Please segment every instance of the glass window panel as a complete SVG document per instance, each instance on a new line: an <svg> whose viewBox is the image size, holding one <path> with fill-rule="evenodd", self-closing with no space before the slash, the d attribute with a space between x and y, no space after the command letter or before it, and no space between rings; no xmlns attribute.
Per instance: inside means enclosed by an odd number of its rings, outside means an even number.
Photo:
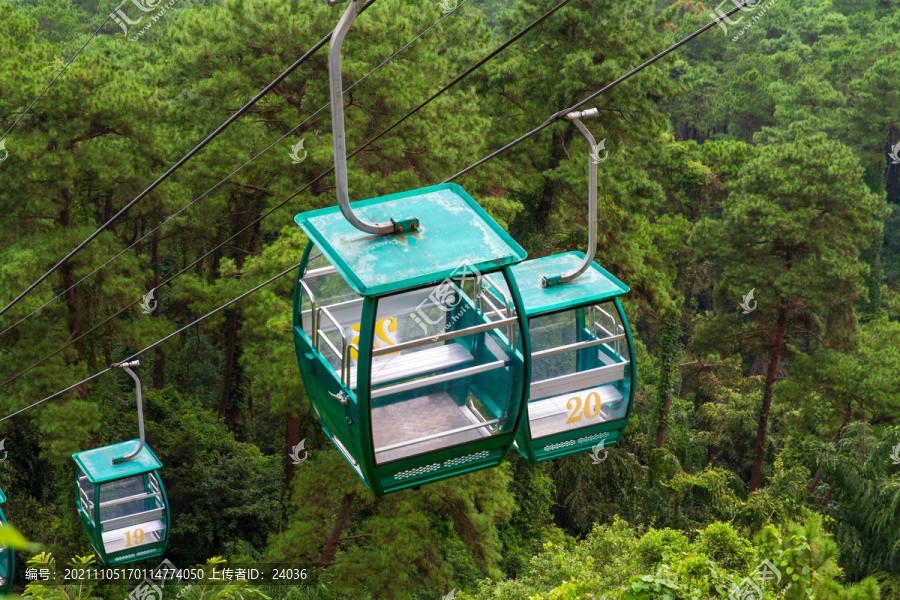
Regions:
<svg viewBox="0 0 900 600"><path fill-rule="evenodd" d="M626 416L630 389L630 357L620 315L612 301L593 306L578 308L529 319L532 344L532 377L528 409L532 438L539 438L589 426L622 419ZM610 340L602 343L554 352L553 350L577 344L596 342L602 340ZM619 336L623 339L610 339Z"/></svg>
<svg viewBox="0 0 900 600"><path fill-rule="evenodd" d="M11 555L9 547L5 546L0 546L0 586L6 585L8 583L11 564Z"/></svg>
<svg viewBox="0 0 900 600"><path fill-rule="evenodd" d="M94 484L89 481L87 477L79 467L77 471L79 494L79 504L83 510L92 521L94 517Z"/></svg>
<svg viewBox="0 0 900 600"><path fill-rule="evenodd" d="M345 344L358 344L359 327L363 298L355 293L343 277L338 273L330 269L332 265L314 247L311 254L315 257L310 261L303 281L314 296L317 310L324 308L337 322L338 328L326 314L317 312L319 334L321 338L318 343L318 349L338 375L340 376ZM303 329L308 336L313 339L310 296L304 289L301 296L301 318ZM330 272L316 273L319 269L329 269ZM351 353L355 361L356 350Z"/></svg>
<svg viewBox="0 0 900 600"><path fill-rule="evenodd" d="M158 481L153 473L146 473L101 484L99 496L101 528L104 547L107 552L116 552L164 540L166 535L165 516L165 507L162 499L161 488Z"/></svg>
<svg viewBox="0 0 900 600"><path fill-rule="evenodd" d="M379 298L376 314L376 333L372 349L382 353L372 358L372 427L377 464L381 464L509 432L515 423L511 417L521 396L522 360L515 357L509 341L510 328L505 325L451 339L437 339L444 332L455 332L495 321L484 314L491 309L479 301L480 282L470 277L448 280L439 285ZM384 352L389 346L420 340L420 345L397 352Z"/></svg>

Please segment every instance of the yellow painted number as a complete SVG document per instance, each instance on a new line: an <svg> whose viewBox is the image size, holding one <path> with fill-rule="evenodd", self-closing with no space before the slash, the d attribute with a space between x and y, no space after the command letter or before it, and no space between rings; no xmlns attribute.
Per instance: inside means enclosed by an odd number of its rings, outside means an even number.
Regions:
<svg viewBox="0 0 900 600"><path fill-rule="evenodd" d="M398 324L396 318L392 317L387 317L377 321L375 329L376 337L385 342L387 346L395 345L396 341L391 338L390 333L397 332ZM358 334L350 341L351 345L359 343L359 334L361 327L360 323L349 327ZM358 360L358 351L354 348L350 348L350 356L352 360ZM376 340L375 348L380 348L381 344Z"/></svg>
<svg viewBox="0 0 900 600"><path fill-rule="evenodd" d="M125 532L126 547L134 545L139 545L143 543L145 535L143 530L137 527L132 534L132 532Z"/></svg>
<svg viewBox="0 0 900 600"><path fill-rule="evenodd" d="M570 398L567 403L567 409L572 411L566 423L567 424L573 423L582 420L582 414L581 412L582 408L582 401L581 397L577 396L576 397ZM575 404L575 409L572 408L573 403Z"/></svg>
<svg viewBox="0 0 900 600"><path fill-rule="evenodd" d="M569 424L581 421L584 416L588 419L593 419L599 415L601 407L601 398L597 392L590 392L585 401L580 396L576 396L569 399L567 403L567 408L571 413L565 424ZM593 403L593 410L590 409Z"/></svg>
<svg viewBox="0 0 900 600"><path fill-rule="evenodd" d="M587 397L585 402L584 413L585 417L589 419L593 419L599 415L601 407L601 398L597 392L591 392ZM591 402L592 398L594 400L593 404L594 408L593 412L589 412L589 407L591 406Z"/></svg>

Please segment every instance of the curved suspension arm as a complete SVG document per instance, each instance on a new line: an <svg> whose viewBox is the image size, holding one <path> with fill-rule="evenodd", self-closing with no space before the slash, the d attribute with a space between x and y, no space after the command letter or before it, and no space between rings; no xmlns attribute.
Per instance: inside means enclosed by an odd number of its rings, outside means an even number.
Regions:
<svg viewBox="0 0 900 600"><path fill-rule="evenodd" d="M114 365L122 368L132 377L136 384L137 402L137 406L139 429L139 443L136 449L126 456L118 458L114 458L112 464L120 464L136 457L143 448L145 441L145 432L142 407L142 389L140 380L130 367L135 366L139 366L140 362L139 359L131 362Z"/></svg>
<svg viewBox="0 0 900 600"><path fill-rule="evenodd" d="M379 235L415 231L418 227L418 220L414 218L399 220L392 219L382 223L372 223L362 220L355 215L350 207L349 194L343 101L343 94L340 52L344 39L360 11L359 0L352 0L339 22L332 36L329 51L329 68L333 137L336 185L336 193L341 211L350 224L363 232ZM328 4L335 4L336 0L330 0Z"/></svg>
<svg viewBox="0 0 900 600"><path fill-rule="evenodd" d="M542 277L542 287L549 287L570 282L582 274L593 261L597 243L597 168L599 149L597 149L595 139L581 121L582 118L592 118L598 116L599 111L595 108L579 112L567 113L566 118L572 120L588 141L590 146L589 169L589 232L588 247L582 264L573 270L565 273L550 277Z"/></svg>

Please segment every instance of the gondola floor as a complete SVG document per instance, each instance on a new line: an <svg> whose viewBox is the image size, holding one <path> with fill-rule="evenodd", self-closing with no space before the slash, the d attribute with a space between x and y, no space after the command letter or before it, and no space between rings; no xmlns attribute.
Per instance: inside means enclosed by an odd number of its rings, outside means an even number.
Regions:
<svg viewBox="0 0 900 600"><path fill-rule="evenodd" d="M377 460L379 464L408 457L490 436L490 432L484 427L472 429L387 450L378 450L398 444L478 424L483 421L466 406L460 406L445 391L372 409L372 427Z"/></svg>

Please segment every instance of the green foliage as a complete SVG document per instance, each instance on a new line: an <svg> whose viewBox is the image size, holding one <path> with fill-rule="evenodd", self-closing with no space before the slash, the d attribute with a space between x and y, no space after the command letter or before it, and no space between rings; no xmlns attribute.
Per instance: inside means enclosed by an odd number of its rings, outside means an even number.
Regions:
<svg viewBox="0 0 900 600"><path fill-rule="evenodd" d="M212 414L181 398L173 389L159 390L145 395L146 410L152 421L148 425L148 438L165 466L164 479L172 510L179 518L174 521L169 547L172 555L183 561L199 562L219 549L245 541L259 552L264 550L269 536L276 531L280 520L280 460L271 456L264 456L255 445L238 442Z"/></svg>
<svg viewBox="0 0 900 600"><path fill-rule="evenodd" d="M668 562L670 557L669 553L671 549L676 549L686 544L688 540L686 535L680 531L668 529L659 530L651 528L641 539L636 548L637 553L644 568L653 568L662 561Z"/></svg>
<svg viewBox="0 0 900 600"><path fill-rule="evenodd" d="M900 137L900 4L895 0L779 1L760 18L713 29L593 101L601 116L587 124L610 152L599 168L598 262L632 288L623 301L636 336L637 395L628 429L600 467L582 454L535 467L516 457L499 468L375 500L323 435L299 377L290 338L293 277L286 277L141 357L148 441L166 465L161 473L174 512L169 553L181 565L224 554L329 563L316 589L190 588L181 597L434 599L456 588L460 598L723 598L765 558L776 563L793 587L765 590L764 597L850 599L900 596L900 484L890 453L897 444L900 291L900 169L887 156ZM325 48L18 305L0 323L0 382L69 344L26 376L0 386L0 416L11 413L146 346L295 263L308 240L290 221L298 211L335 205L334 188L327 177L257 224L252 223L333 164L328 92ZM182 0L135 43L110 22L4 142L9 154L0 167L0 307L102 224L334 25L339 8L300 0ZM707 21L714 6L692 1L575 0L348 164L352 201L437 183L591 93ZM2 462L0 485L10 497L3 510L19 530L66 563L89 551L74 513L71 452L136 437L133 383L110 373L0 425L10 457ZM585 248L588 147L565 119L461 178L460 183L534 256ZM471 0L344 96L351 152L550 7L528 0L500 3ZM5 0L0 8L0 133L17 118L115 5L81 0ZM344 81L354 82L443 15L434 0L378 0L357 20L343 52ZM79 336L152 288L160 305L150 316L132 308L83 339ZM107 592L32 583L25 592L36 598L86 598ZM293 467L284 449L304 439L311 459ZM302 139L309 156L292 165L287 150ZM758 306L747 315L737 306L752 287ZM246 167L241 166L304 120L300 128ZM188 272L164 287L160 281L190 265ZM196 197L199 203L150 231ZM335 527L343 506L350 507L344 527ZM208 258L192 262L241 231ZM229 183L209 188L240 166ZM748 494L755 473L763 484Z"/></svg>
<svg viewBox="0 0 900 600"><path fill-rule="evenodd" d="M99 596L93 595L95 586L82 580L77 583L66 584L56 579L51 579L51 583L39 581L28 583L22 597L37 600L99 600ZM56 561L50 553L42 552L31 557L27 562L29 568L42 569L48 569L50 573L58 574L56 567ZM98 564L95 556L78 556L69 561L69 566L78 569L97 568Z"/></svg>

